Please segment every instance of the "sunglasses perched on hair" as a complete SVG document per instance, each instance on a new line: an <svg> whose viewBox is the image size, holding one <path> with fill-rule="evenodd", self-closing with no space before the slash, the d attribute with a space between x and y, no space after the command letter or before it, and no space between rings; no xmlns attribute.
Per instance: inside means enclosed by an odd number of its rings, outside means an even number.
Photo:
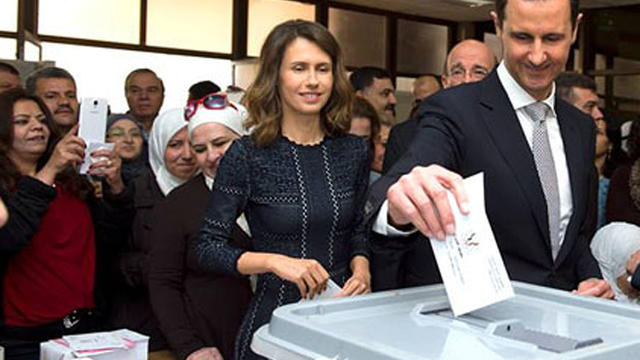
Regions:
<svg viewBox="0 0 640 360"><path fill-rule="evenodd" d="M188 101L187 105L184 110L184 116L186 121L189 121L195 114L200 105L204 106L206 109L213 110L218 110L223 109L229 106L236 110L238 109L232 104L228 100L226 94L222 93L211 93L201 98Z"/></svg>

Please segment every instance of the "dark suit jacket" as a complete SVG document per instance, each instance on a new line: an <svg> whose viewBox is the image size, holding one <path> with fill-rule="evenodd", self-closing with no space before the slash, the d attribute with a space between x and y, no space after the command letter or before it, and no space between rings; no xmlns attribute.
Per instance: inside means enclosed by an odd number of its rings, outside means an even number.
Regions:
<svg viewBox="0 0 640 360"><path fill-rule="evenodd" d="M418 114L419 129L409 149L387 174L372 186L365 210L370 221L374 221L377 210L386 197L386 190L401 176L417 165L438 164L467 177L483 170L485 177L486 211L507 269L511 279L563 289L574 289L580 281L590 277L601 277L598 266L589 249L588 238L592 231L586 224L590 191L596 183L596 173L593 163L595 132L593 121L571 105L556 98L556 111L563 140L572 191L573 211L561 249L554 263L551 254L545 200L530 148L506 93L494 71L484 81L459 86L439 93L423 102Z"/></svg>
<svg viewBox="0 0 640 360"><path fill-rule="evenodd" d="M372 280L372 291L379 291L417 286L440 282L440 277L433 277L438 274L436 263L424 260L432 255L429 243L417 233L411 235L407 237L389 237L373 233L370 237L370 248L371 252L370 265ZM392 166L399 160L409 147L418 129L418 118L414 117L392 127L386 147L383 166L383 174L387 173Z"/></svg>
<svg viewBox="0 0 640 360"><path fill-rule="evenodd" d="M383 174L387 173L389 169L393 166L393 164L399 160L409 147L418 129L418 118L414 117L407 120L392 127L389 136L385 152L383 166Z"/></svg>

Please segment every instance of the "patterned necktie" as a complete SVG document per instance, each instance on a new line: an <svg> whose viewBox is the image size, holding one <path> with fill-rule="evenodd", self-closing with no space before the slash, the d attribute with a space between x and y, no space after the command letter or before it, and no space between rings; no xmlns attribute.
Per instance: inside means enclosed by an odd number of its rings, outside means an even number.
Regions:
<svg viewBox="0 0 640 360"><path fill-rule="evenodd" d="M547 131L547 125L545 120L549 107L544 102L536 102L525 107L524 110L534 122L534 127L532 139L532 150L537 170L546 201L552 254L553 259L555 260L559 250L560 244L560 237L559 233L560 223L560 199L556 172L549 139Z"/></svg>

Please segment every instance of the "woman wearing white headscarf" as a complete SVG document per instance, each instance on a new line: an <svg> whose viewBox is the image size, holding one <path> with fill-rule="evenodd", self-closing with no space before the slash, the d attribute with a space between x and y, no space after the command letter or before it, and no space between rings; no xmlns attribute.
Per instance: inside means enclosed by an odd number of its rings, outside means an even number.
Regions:
<svg viewBox="0 0 640 360"><path fill-rule="evenodd" d="M149 143L149 161L154 174L156 182L165 197L171 190L188 180L193 175L196 170L196 166L194 157L189 145L187 129L187 122L185 121L182 109L177 108L169 110L161 115L155 120L150 132Z"/></svg>
<svg viewBox="0 0 640 360"><path fill-rule="evenodd" d="M195 105L189 118L188 130L191 143L201 173L173 191L154 212L153 237L149 278L149 287L152 305L160 326L172 350L178 359L233 359L235 337L252 295L248 279L224 274L208 273L201 270L197 264L193 243L197 240L220 159L234 140L247 133L241 125L247 113L242 106L228 101L224 94L208 94L217 99L209 99L205 105ZM231 231L235 247L248 248L249 237L236 223ZM206 104L211 104L215 101L215 108L209 109Z"/></svg>
<svg viewBox="0 0 640 360"><path fill-rule="evenodd" d="M615 294L615 299L620 302L640 304L640 292L632 288L630 282L630 274L626 270L627 263L632 254L640 249L640 227L632 224L620 222L616 222L607 225L597 231L591 243L591 250L599 265L604 278L611 286Z"/></svg>
<svg viewBox="0 0 640 360"><path fill-rule="evenodd" d="M131 229L125 237L127 239L117 256L115 276L114 304L110 317L110 322L113 327L130 329L150 336L149 351L153 352L167 348L167 344L158 326L152 310L148 293L148 275L151 247L154 240L152 235L154 208L175 188L190 179L197 170L195 157L189 144L187 126L182 109L171 109L156 117L151 129L149 139L149 156L150 168L145 168L133 182L135 215Z"/></svg>

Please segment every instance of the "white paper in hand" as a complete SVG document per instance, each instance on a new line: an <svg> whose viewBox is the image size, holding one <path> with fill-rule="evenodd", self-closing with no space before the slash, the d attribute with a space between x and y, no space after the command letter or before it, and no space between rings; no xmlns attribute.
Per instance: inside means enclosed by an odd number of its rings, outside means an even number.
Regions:
<svg viewBox="0 0 640 360"><path fill-rule="evenodd" d="M79 170L80 174L86 174L88 171L91 164L104 160L109 160L105 157L91 157L90 155L93 151L100 150L108 150L113 151L114 147L114 143L94 142L89 142L85 151L85 155L84 160Z"/></svg>
<svg viewBox="0 0 640 360"><path fill-rule="evenodd" d="M333 280L329 279L327 282L327 287L322 293L315 295L313 299L306 299L304 298L300 301L318 300L331 298L333 297L342 291L342 288L336 284Z"/></svg>
<svg viewBox="0 0 640 360"><path fill-rule="evenodd" d="M455 236L447 236L445 241L430 240L454 316L458 316L483 307L505 300L514 296L514 292L488 220L485 210L483 173L479 173L464 180L464 186L469 199L469 215L463 216L460 212L452 192L448 192L449 203L455 219L456 232Z"/></svg>

